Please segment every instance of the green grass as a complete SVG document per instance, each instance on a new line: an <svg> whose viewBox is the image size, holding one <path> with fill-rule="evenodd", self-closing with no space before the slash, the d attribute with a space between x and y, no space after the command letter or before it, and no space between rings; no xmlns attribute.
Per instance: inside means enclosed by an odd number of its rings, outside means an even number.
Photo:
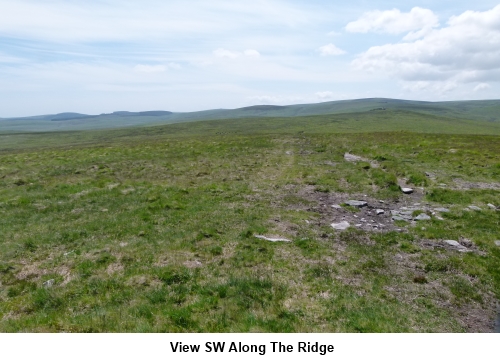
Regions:
<svg viewBox="0 0 500 363"><path fill-rule="evenodd" d="M500 159L500 139L494 135L471 135L468 123L457 122L455 135L393 131L399 123L419 117L423 125L429 121L410 113L395 113L393 118L356 115L317 118L214 121L147 128L94 132L3 135L0 157L0 331L49 332L453 332L488 330L483 324L464 325L462 317L469 311L480 311L484 319L493 321L492 308L500 295L500 250L492 241L500 239L498 212L485 208L486 203L500 204L498 189L454 190L454 179L490 183L498 182ZM398 188L398 178L425 188L424 203L450 206L444 222L436 219L408 226L405 232L370 233L351 229L337 234L317 208L321 197L336 193L395 201L403 198ZM429 249L424 241L467 238L473 240L475 253L464 253L442 248ZM346 151L378 162L379 168L346 162L342 157ZM255 234L278 235L291 239L291 243L269 242L254 238ZM442 132L450 128L438 120L431 131ZM484 208L482 212L462 211L470 203ZM426 178L425 171L437 174L435 179ZM54 279L53 286L47 287L42 283ZM368 132L386 128L392 132Z"/></svg>

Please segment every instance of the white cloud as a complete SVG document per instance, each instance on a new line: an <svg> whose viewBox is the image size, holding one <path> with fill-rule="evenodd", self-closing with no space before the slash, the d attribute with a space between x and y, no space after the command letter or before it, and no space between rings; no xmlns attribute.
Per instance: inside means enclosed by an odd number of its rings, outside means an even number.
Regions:
<svg viewBox="0 0 500 363"><path fill-rule="evenodd" d="M492 88L491 87L488 83L480 83L474 87L473 91L476 92L488 89Z"/></svg>
<svg viewBox="0 0 500 363"><path fill-rule="evenodd" d="M405 38L408 40L416 39L424 35L433 28L439 26L438 18L431 10L418 7L414 7L409 13L403 13L399 10L395 9L384 11L377 10L364 13L358 20L348 23L345 28L347 32L356 33L366 33L371 32L395 34L410 32Z"/></svg>
<svg viewBox="0 0 500 363"><path fill-rule="evenodd" d="M411 87L407 84L407 88L427 88L439 92L446 92L455 88L461 84L473 82L500 81L500 5L492 9L484 12L474 12L468 11L458 16L450 18L446 26L440 29L433 29L421 39L410 42L405 42L372 47L357 57L352 63L355 69L364 70L392 75L407 83L413 84Z"/></svg>
<svg viewBox="0 0 500 363"><path fill-rule="evenodd" d="M319 48L318 49L318 50L322 56L339 55L341 55L347 53L343 50L335 46L335 45L331 43L329 44L328 44Z"/></svg>
<svg viewBox="0 0 500 363"><path fill-rule="evenodd" d="M240 54L241 53L228 50L221 48L220 48L213 51L213 55L220 58L227 58L234 59L240 56Z"/></svg>
<svg viewBox="0 0 500 363"><path fill-rule="evenodd" d="M329 100L334 98L334 93L330 91L324 91L320 92L316 92L315 95L321 100Z"/></svg>

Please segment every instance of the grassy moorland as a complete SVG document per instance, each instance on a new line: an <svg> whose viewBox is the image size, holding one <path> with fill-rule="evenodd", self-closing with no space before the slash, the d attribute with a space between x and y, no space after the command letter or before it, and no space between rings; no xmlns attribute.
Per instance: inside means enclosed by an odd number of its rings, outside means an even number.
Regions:
<svg viewBox="0 0 500 363"><path fill-rule="evenodd" d="M398 110L295 118L227 120L108 131L0 135L0 332L57 332L468 332L493 330L497 302L500 297L500 248L494 242L500 239L500 212L486 205L500 206L500 125L422 115ZM408 211L414 216L427 213L429 221L392 220L390 210ZM349 199L367 200L370 206L358 210L343 203ZM352 228L338 232L329 225L343 219L351 221ZM287 238L291 242L268 242L254 235ZM346 152L365 158L354 163L343 159ZM399 191L401 183L416 189L408 196ZM460 251L442 241L456 239L463 247ZM375 216L375 207L386 211ZM439 206L447 211L433 212Z"/></svg>

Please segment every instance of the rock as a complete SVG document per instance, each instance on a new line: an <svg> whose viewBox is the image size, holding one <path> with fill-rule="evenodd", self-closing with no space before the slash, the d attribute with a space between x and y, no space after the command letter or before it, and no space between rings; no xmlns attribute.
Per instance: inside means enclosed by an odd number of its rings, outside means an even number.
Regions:
<svg viewBox="0 0 500 363"><path fill-rule="evenodd" d="M382 209L377 209L376 212L377 215L380 215L385 213L386 212Z"/></svg>
<svg viewBox="0 0 500 363"><path fill-rule="evenodd" d="M344 203L346 204L353 207L357 207L359 208L364 207L368 205L368 203L364 201L353 200L349 200Z"/></svg>
<svg viewBox="0 0 500 363"><path fill-rule="evenodd" d="M472 205L471 205L467 207L471 210L477 211L481 211L482 209L476 206Z"/></svg>
<svg viewBox="0 0 500 363"><path fill-rule="evenodd" d="M401 191L406 194L411 194L415 191L413 189L404 187L400 187Z"/></svg>
<svg viewBox="0 0 500 363"><path fill-rule="evenodd" d="M393 221L404 221L407 219L403 217L398 215L393 215L392 218Z"/></svg>
<svg viewBox="0 0 500 363"><path fill-rule="evenodd" d="M356 224L355 226L357 227L361 227L363 225L361 224Z"/></svg>
<svg viewBox="0 0 500 363"><path fill-rule="evenodd" d="M487 206L492 209L496 209L498 208L494 205L490 203L488 203Z"/></svg>
<svg viewBox="0 0 500 363"><path fill-rule="evenodd" d="M431 217L424 213L421 213L421 214L414 218L414 220L418 221L431 220Z"/></svg>
<svg viewBox="0 0 500 363"><path fill-rule="evenodd" d="M500 240L498 240L494 241L494 242L496 246L500 247Z"/></svg>
<svg viewBox="0 0 500 363"><path fill-rule="evenodd" d="M332 222L331 227L337 230L345 230L350 227L350 225L347 221L343 221L339 223L333 223Z"/></svg>
<svg viewBox="0 0 500 363"><path fill-rule="evenodd" d="M43 283L43 287L44 287L48 288L53 286L55 282L55 280L53 279L49 279L51 280L46 281Z"/></svg>
<svg viewBox="0 0 500 363"><path fill-rule="evenodd" d="M434 217L438 220L443 221L444 221L444 218L443 218L439 216Z"/></svg>
<svg viewBox="0 0 500 363"><path fill-rule="evenodd" d="M341 209L343 208L339 205L335 204L331 206L332 208L337 209Z"/></svg>
<svg viewBox="0 0 500 363"><path fill-rule="evenodd" d="M437 208L433 209L437 212L448 213L450 212L450 210L446 208L440 207L441 208Z"/></svg>
<svg viewBox="0 0 500 363"><path fill-rule="evenodd" d="M261 239L272 242L292 242L288 239L279 237L277 238L272 238L261 235L254 235L255 238Z"/></svg>
<svg viewBox="0 0 500 363"><path fill-rule="evenodd" d="M361 157L353 154L345 153L344 155L344 159L347 161L352 162L362 161L365 159Z"/></svg>
<svg viewBox="0 0 500 363"><path fill-rule="evenodd" d="M455 247L462 250L467 248L465 248L465 247L461 245L458 241L452 240L444 240L444 242L451 246Z"/></svg>

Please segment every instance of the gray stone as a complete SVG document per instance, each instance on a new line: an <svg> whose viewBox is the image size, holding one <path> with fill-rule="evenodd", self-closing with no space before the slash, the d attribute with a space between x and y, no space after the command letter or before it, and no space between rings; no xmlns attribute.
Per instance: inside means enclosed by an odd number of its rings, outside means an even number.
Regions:
<svg viewBox="0 0 500 363"><path fill-rule="evenodd" d="M414 220L418 221L431 220L431 217L424 213L421 214L414 218Z"/></svg>
<svg viewBox="0 0 500 363"><path fill-rule="evenodd" d="M361 224L356 224L355 226L357 227L361 227L363 225Z"/></svg>
<svg viewBox="0 0 500 363"><path fill-rule="evenodd" d="M496 246L500 247L500 240L497 240L494 242Z"/></svg>
<svg viewBox="0 0 500 363"><path fill-rule="evenodd" d="M476 211L481 211L482 209L476 206L472 205L468 206L469 209Z"/></svg>
<svg viewBox="0 0 500 363"><path fill-rule="evenodd" d="M397 215L393 215L392 218L393 221L405 221L406 219L404 217Z"/></svg>
<svg viewBox="0 0 500 363"><path fill-rule="evenodd" d="M337 209L341 209L343 208L339 205L335 204L331 206L332 208Z"/></svg>
<svg viewBox="0 0 500 363"><path fill-rule="evenodd" d="M350 225L347 221L343 221L339 223L333 223L332 222L331 227L337 230L345 230L350 227Z"/></svg>
<svg viewBox="0 0 500 363"><path fill-rule="evenodd" d="M376 212L377 215L380 215L385 213L386 212L382 209L377 209Z"/></svg>
<svg viewBox="0 0 500 363"><path fill-rule="evenodd" d="M359 208L367 206L369 204L365 201L351 200L349 200L344 203L346 204L353 207L357 207Z"/></svg>
<svg viewBox="0 0 500 363"><path fill-rule="evenodd" d="M260 239L272 242L292 242L288 239L279 237L280 238L272 238L261 235L254 235L254 237Z"/></svg>
<svg viewBox="0 0 500 363"><path fill-rule="evenodd" d="M435 208L434 210L438 212L441 212L446 213L450 212L450 210L446 208L441 207L439 208Z"/></svg>
<svg viewBox="0 0 500 363"><path fill-rule="evenodd" d="M364 158L353 154L346 153L344 154L344 158L346 161L353 162L361 161L365 160Z"/></svg>
<svg viewBox="0 0 500 363"><path fill-rule="evenodd" d="M488 203L487 206L492 209L497 209L496 206L490 203Z"/></svg>
<svg viewBox="0 0 500 363"><path fill-rule="evenodd" d="M414 192L414 190L410 188L402 187L400 187L402 192L406 194L410 194Z"/></svg>
<svg viewBox="0 0 500 363"><path fill-rule="evenodd" d="M452 240L444 240L444 242L451 246L455 247L459 249L466 249L465 247L461 245L458 241Z"/></svg>
<svg viewBox="0 0 500 363"><path fill-rule="evenodd" d="M48 288L53 286L55 282L55 280L53 279L49 279L51 280L46 281L43 283L43 287L44 287Z"/></svg>

